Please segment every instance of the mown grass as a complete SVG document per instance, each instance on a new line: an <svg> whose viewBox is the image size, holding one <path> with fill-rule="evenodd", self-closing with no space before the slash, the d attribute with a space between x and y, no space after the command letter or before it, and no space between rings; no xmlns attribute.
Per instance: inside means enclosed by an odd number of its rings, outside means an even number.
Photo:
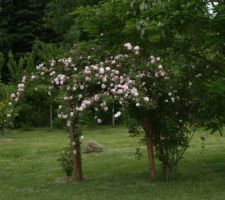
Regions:
<svg viewBox="0 0 225 200"><path fill-rule="evenodd" d="M148 166L146 158L146 149L139 141L140 138L134 138L128 137L127 129L122 127L117 128L101 127L84 131L84 143L91 139L93 139L104 146L104 153L96 154L83 155L83 164L85 179L81 184L76 184L64 181L65 176L57 160L61 151L68 144L68 137L66 132L57 130L51 133L45 130L38 130L30 132L15 131L7 134L6 138L0 142L0 200L90 200L141 200L145 199L160 200L225 200L225 138L218 135L210 135L204 143L206 148L202 149L200 136L205 134L199 131L195 136L179 167L179 172L176 178L170 181L165 181L160 174L160 165L157 161L157 178L153 181L149 180L148 175ZM134 159L135 148L140 147L143 154L141 161Z"/></svg>

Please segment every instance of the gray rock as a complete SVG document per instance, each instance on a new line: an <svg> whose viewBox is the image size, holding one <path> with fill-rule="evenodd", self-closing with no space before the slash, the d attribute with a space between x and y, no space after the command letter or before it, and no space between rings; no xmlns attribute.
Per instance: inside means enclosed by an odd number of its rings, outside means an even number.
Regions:
<svg viewBox="0 0 225 200"><path fill-rule="evenodd" d="M92 140L91 140L89 141L88 141L83 150L83 153L87 154L90 153L99 153L103 151L103 149L102 145L98 144L96 141Z"/></svg>

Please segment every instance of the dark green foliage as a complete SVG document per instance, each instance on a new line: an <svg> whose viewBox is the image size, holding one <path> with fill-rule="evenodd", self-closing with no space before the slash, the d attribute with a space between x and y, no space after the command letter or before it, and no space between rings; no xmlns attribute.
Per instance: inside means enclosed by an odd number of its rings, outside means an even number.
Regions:
<svg viewBox="0 0 225 200"><path fill-rule="evenodd" d="M45 10L45 16L46 26L53 29L57 36L55 40L62 41L63 41L64 36L73 23L73 18L69 14L75 6L76 8L77 6L77 2L74 0L53 0L49 2Z"/></svg>
<svg viewBox="0 0 225 200"><path fill-rule="evenodd" d="M160 161L161 161L164 172L166 179L173 177L176 173L177 168L178 164L183 157L184 154L186 150L189 146L189 143L192 138L194 132L188 127L183 127L183 129L176 129L174 124L171 124L171 122L165 122L164 126L167 126L165 127L161 127L160 137L158 134L158 138L160 138L160 141L156 141L155 143L156 155Z"/></svg>
<svg viewBox="0 0 225 200"><path fill-rule="evenodd" d="M88 40L97 39L104 47L106 44L108 50L110 49L116 51L119 45L127 41L130 41L130 38L125 34L124 34L123 30L129 17L126 13L127 13L128 9L127 4L121 1L114 2L108 1L98 5L100 6L88 7L89 8L83 7L79 8L74 11L74 15L76 20L77 25L80 29L81 35L80 40Z"/></svg>
<svg viewBox="0 0 225 200"><path fill-rule="evenodd" d="M13 52L9 52L8 56L8 60L7 65L9 71L9 75L12 83L18 83L18 82L22 75L24 68L23 63L24 61L22 57L19 61L19 65L17 65L17 63L12 53Z"/></svg>
<svg viewBox="0 0 225 200"><path fill-rule="evenodd" d="M57 117L56 116L53 120L53 127L57 129L65 129L66 127L66 126L65 122L60 119Z"/></svg>
<svg viewBox="0 0 225 200"><path fill-rule="evenodd" d="M6 120L7 107L6 104L1 101L0 102L0 137L4 136L4 132Z"/></svg>
<svg viewBox="0 0 225 200"><path fill-rule="evenodd" d="M16 59L14 54L10 51L7 56L4 57L4 55L0 53L0 72L2 67L2 81L6 83L10 82L14 84L18 82L23 74L26 72L26 73L30 73L35 70L36 66L42 62L45 62L51 59L56 58L63 55L65 53L64 52L63 48L57 48L54 44L41 42L40 40L36 40L34 44L31 52L25 54L17 59Z"/></svg>
<svg viewBox="0 0 225 200"><path fill-rule="evenodd" d="M17 127L21 127L26 129L30 127L36 127L49 126L49 114L50 102L50 98L47 93L48 93L48 89L46 86L42 85L37 86L34 84L27 88L20 103L19 108L19 114L15 121L15 126ZM53 103L55 109L56 107L55 102L54 104Z"/></svg>
<svg viewBox="0 0 225 200"><path fill-rule="evenodd" d="M3 37L1 37L0 46L6 53L6 49L11 50L15 53L20 54L31 50L32 45L37 38L44 39L42 40L47 40L49 36L47 35L48 31L46 31L43 22L44 9L48 1L36 1L38 0L30 1L28 0L22 1L0 0L0 6L1 10L0 11L1 20L0 24L1 34L3 34Z"/></svg>
<svg viewBox="0 0 225 200"><path fill-rule="evenodd" d="M152 1L148 0L132 1L125 0L123 1L102 1L99 5L86 8L86 7L77 8L74 12L74 18L80 30L81 40L97 40L103 46L104 52L110 51L114 54L118 51L123 43L128 42L135 44L139 44L149 54L153 53L158 55L163 58L165 64L181 81L184 77L193 84L193 88L192 95L198 96L199 100L194 110L199 110L199 112L195 112L197 118L202 122L205 121L204 125L212 124L211 119L214 121L222 122L225 117L223 100L224 98L220 91L224 84L224 78L225 72L224 68L225 62L224 54L225 52L224 43L225 41L223 25L225 23L224 12L225 7L223 1L218 1L218 5L212 6L213 14L210 14L208 6L212 1L203 1L199 0L187 1L176 0L170 1ZM202 76L198 78L195 77Z"/></svg>
<svg viewBox="0 0 225 200"><path fill-rule="evenodd" d="M0 83L1 81L2 76L1 75L2 71L5 61L4 56L2 52L0 52Z"/></svg>
<svg viewBox="0 0 225 200"><path fill-rule="evenodd" d="M74 43L78 42L80 37L82 37L79 29L76 23L74 23L75 21L73 15L71 15L72 11L76 8L83 6L87 8L86 6L91 6L96 4L100 2L100 0L51 0L48 4L45 10L45 19L46 27L55 31L56 36L54 40L55 41L64 43L64 45L69 46L71 47Z"/></svg>
<svg viewBox="0 0 225 200"><path fill-rule="evenodd" d="M13 11L13 1L11 0L0 0L0 35L0 46L1 52L2 50L4 54L7 53L8 50L10 50L12 45L11 44L12 38L9 32L10 20L9 14L10 15L12 15Z"/></svg>
<svg viewBox="0 0 225 200"><path fill-rule="evenodd" d="M52 43L46 43L39 40L36 40L34 46L33 44L32 50L30 54L28 54L28 58L29 56L31 57L30 59L34 61L29 61L32 62L33 62L35 66L34 65L33 68L34 66L33 70L35 70L35 67L37 65L41 63L42 62L46 62L51 59L55 59L59 57L62 57L65 53L63 48L58 47ZM31 67L28 63L27 62L27 67ZM29 58L27 59L29 60Z"/></svg>
<svg viewBox="0 0 225 200"><path fill-rule="evenodd" d="M136 148L135 154L135 158L136 160L140 160L142 156L142 154L140 148Z"/></svg>
<svg viewBox="0 0 225 200"><path fill-rule="evenodd" d="M24 94L21 102L19 107L19 114L16 118L15 123L16 127L20 127L26 130L31 129L31 127L49 126L50 99L48 95L48 89L45 85L38 86L40 83L34 83ZM55 48L55 45L51 44L47 44L40 41L35 41L37 42L33 45L32 52L28 53L22 57L16 62L12 53L9 53L8 66L8 76L11 77L10 83L17 84L20 80L22 74L26 73L30 73L35 70L37 64L42 63L40 62L45 62L51 59L63 56L64 52L61 48ZM55 113L57 106L57 102L51 102L53 106L53 120L56 115ZM3 94L3 90L0 88L1 94ZM60 126L63 127L63 123L60 123ZM39 90L35 91L35 89L36 88ZM21 71L17 70L21 68ZM10 96L10 93L6 95ZM5 77L7 75L4 73ZM40 84L45 84L43 82Z"/></svg>
<svg viewBox="0 0 225 200"><path fill-rule="evenodd" d="M39 39L43 41L50 42L54 36L53 31L45 27L43 19L44 15L44 10L46 6L49 1L43 1L35 0L31 1L27 0L23 1L1 0L0 3L0 48L4 56L6 61L2 69L2 78L4 82L9 82L11 79L14 83L18 79L17 75L21 73L22 70L21 65L13 67L14 65L13 60L14 58L17 64L19 63L20 57L24 57L27 52L31 51L36 39ZM11 73L16 71L16 75ZM7 68L7 63L11 62L10 63Z"/></svg>
<svg viewBox="0 0 225 200"><path fill-rule="evenodd" d="M139 127L131 126L133 127L129 127L129 131L128 131L131 137L134 137L144 133L143 131L144 130Z"/></svg>
<svg viewBox="0 0 225 200"><path fill-rule="evenodd" d="M0 82L0 133L3 137L4 135L4 133L7 128L12 128L13 126L12 122L10 118L7 119L6 120L8 111L11 108L8 105L8 99L9 95L13 92L15 88L13 86L9 86L4 84ZM17 112L16 109L15 112ZM16 113L15 115L17 115Z"/></svg>
<svg viewBox="0 0 225 200"><path fill-rule="evenodd" d="M72 160L71 149L70 147L66 147L62 152L59 159L58 160L61 166L65 172L68 177L70 177L72 174Z"/></svg>
<svg viewBox="0 0 225 200"><path fill-rule="evenodd" d="M6 85L2 83L0 83L0 101L4 101L5 100L9 97L11 93L15 91L15 86L11 85Z"/></svg>

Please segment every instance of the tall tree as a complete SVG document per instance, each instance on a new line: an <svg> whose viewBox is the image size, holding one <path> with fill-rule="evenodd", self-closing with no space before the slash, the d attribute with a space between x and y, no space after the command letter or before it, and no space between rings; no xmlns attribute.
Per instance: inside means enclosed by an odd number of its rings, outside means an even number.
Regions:
<svg viewBox="0 0 225 200"><path fill-rule="evenodd" d="M11 50L11 38L12 40L9 30L9 26L10 18L13 12L13 0L0 0L0 47L1 51L5 54L10 48Z"/></svg>
<svg viewBox="0 0 225 200"><path fill-rule="evenodd" d="M26 0L24 1L14 1L13 4L13 12L11 16L10 15L9 30L10 34L11 32L12 42L12 48L13 52L20 53L26 52L31 50L32 46L32 45L37 38L44 39L45 39L45 32L43 24L43 21L44 9L48 1Z"/></svg>
<svg viewBox="0 0 225 200"><path fill-rule="evenodd" d="M65 43L63 44L68 44L71 46L76 42L78 42L80 35L80 33L77 25L75 22L74 18L71 14L73 10L77 8L82 6L86 7L88 6L92 6L99 3L101 1L99 0L51 0L48 4L45 10L45 19L46 27L53 30L55 34L55 41Z"/></svg>
<svg viewBox="0 0 225 200"><path fill-rule="evenodd" d="M14 53L22 54L31 50L32 45L37 38L46 42L53 41L53 32L51 28L47 28L45 24L43 19L46 7L50 0L45 1L31 0L18 1L8 0L0 0L0 18L1 16L0 25L0 30L1 37L0 44L0 48L6 51L10 50Z"/></svg>
<svg viewBox="0 0 225 200"><path fill-rule="evenodd" d="M122 1L105 1L97 6L86 8L82 7L75 10L74 14L82 36L80 39L87 40L96 40L103 46L104 54L107 50L113 52L117 51L123 42L131 42L135 44L139 44L145 49L146 53L153 52L162 57L164 62L169 70L173 71L175 76L184 82L184 78L190 81L190 85L195 94L191 95L198 97L196 108L192 115L193 122L195 118L198 125L205 126L213 130L220 130L223 126L225 117L224 106L224 86L225 84L224 79L225 71L223 67L225 63L224 54L224 29L222 28L224 23L224 1L208 1L200 0L186 1L178 0L154 1L150 0L130 1L126 0ZM148 115L148 119L155 122L160 121L153 111L153 115ZM169 137L167 144L173 143L173 138ZM164 124L169 123L169 119L165 119ZM211 11L209 8L210 2L212 5ZM171 126L161 126L166 129ZM159 110L164 107L159 106ZM157 123L152 124L157 126Z"/></svg>

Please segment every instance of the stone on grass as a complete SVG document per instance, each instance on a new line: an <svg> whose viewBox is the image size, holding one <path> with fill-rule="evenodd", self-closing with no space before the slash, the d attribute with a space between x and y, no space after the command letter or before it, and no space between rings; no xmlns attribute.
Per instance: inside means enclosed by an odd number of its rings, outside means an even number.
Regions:
<svg viewBox="0 0 225 200"><path fill-rule="evenodd" d="M83 150L83 153L87 154L90 153L99 153L103 151L103 149L102 145L98 144L96 141L92 140L91 140L89 141L88 141Z"/></svg>

